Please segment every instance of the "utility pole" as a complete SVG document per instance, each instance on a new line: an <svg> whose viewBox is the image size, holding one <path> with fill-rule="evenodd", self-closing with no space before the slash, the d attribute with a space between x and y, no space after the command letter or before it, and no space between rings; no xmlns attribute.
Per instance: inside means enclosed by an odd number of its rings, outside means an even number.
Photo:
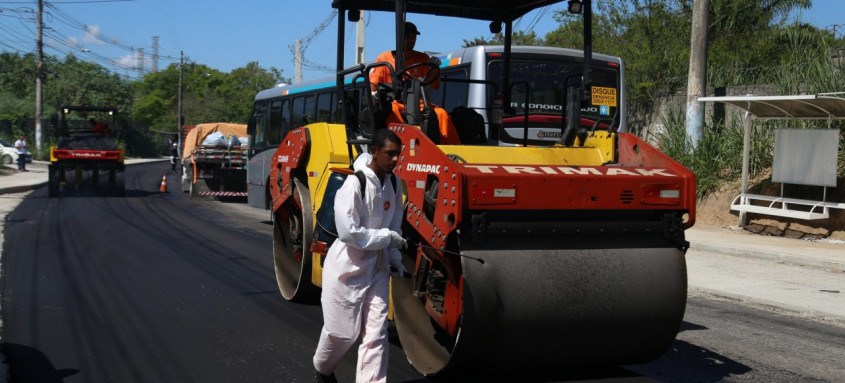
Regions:
<svg viewBox="0 0 845 383"><path fill-rule="evenodd" d="M294 59L295 71L294 83L301 83L302 79L302 61L303 57L301 46L301 40L297 39L295 43Z"/></svg>
<svg viewBox="0 0 845 383"><path fill-rule="evenodd" d="M704 104L697 99L705 95L706 87L706 74L708 37L707 37L709 10L709 0L695 0L693 7L689 65L687 95L686 132L694 148L696 148L701 138L704 124Z"/></svg>
<svg viewBox="0 0 845 383"><path fill-rule="evenodd" d="M294 78L294 83L301 83L302 79L302 68L305 61L304 52L312 41L325 29L337 14L337 10L333 10L327 18L313 31L303 39L297 39L295 42L294 47L288 46L292 51L294 55L294 69L295 73ZM319 66L312 63L308 65L313 68Z"/></svg>
<svg viewBox="0 0 845 383"><path fill-rule="evenodd" d="M177 109L177 135L178 149L181 156L182 146L182 101L183 85L183 73L184 55L183 51L180 51L179 73L178 84Z"/></svg>
<svg viewBox="0 0 845 383"><path fill-rule="evenodd" d="M37 46L36 69L36 95L35 118L35 130L36 152L36 157L40 159L42 151L42 88L43 66L43 43L42 39L43 23L42 17L43 13L43 0L38 0L37 21Z"/></svg>
<svg viewBox="0 0 845 383"><path fill-rule="evenodd" d="M139 78L142 77L145 71L145 65L144 61L145 59L144 52L144 48L138 48L136 55L136 61Z"/></svg>
<svg viewBox="0 0 845 383"><path fill-rule="evenodd" d="M365 26L363 14L362 14L356 25L356 42L357 40L356 49L356 55L355 64L361 64L365 62L364 46L365 40L364 36L365 34Z"/></svg>
<svg viewBox="0 0 845 383"><path fill-rule="evenodd" d="M152 36L152 56L151 71L154 73L158 72L159 49L159 36Z"/></svg>

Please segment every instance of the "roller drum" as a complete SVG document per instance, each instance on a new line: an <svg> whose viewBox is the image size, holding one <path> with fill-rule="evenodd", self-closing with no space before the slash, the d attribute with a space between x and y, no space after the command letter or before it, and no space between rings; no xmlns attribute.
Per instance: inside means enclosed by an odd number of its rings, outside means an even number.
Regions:
<svg viewBox="0 0 845 383"><path fill-rule="evenodd" d="M437 329L430 328L430 323L417 298L402 297L401 286L394 285L394 299L403 301L397 304L397 328L410 363L425 376L449 372L467 373L478 369L486 374L498 371L541 371L562 366L617 365L646 362L659 356L668 348L678 332L685 311L687 284L684 251L666 245L662 238L625 240L621 238L600 240L586 241L606 248L543 249L543 240L535 241L531 249L519 248L502 240L487 240L483 248L469 249L465 245L463 254L483 259L483 263L463 257L463 314L458 335L451 345Z"/></svg>

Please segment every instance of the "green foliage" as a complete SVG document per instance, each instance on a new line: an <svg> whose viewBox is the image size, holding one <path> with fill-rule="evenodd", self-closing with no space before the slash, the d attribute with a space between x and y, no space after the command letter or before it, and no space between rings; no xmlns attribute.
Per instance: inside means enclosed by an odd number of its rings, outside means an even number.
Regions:
<svg viewBox="0 0 845 383"><path fill-rule="evenodd" d="M546 45L543 39L537 36L535 32L526 33L522 31L515 31L512 36L512 45L535 46L539 46ZM497 33L489 38L477 37L472 40L463 39L463 48L480 45L504 45L504 35L501 33Z"/></svg>
<svg viewBox="0 0 845 383"><path fill-rule="evenodd" d="M35 82L28 79L34 79L35 60L32 54L22 56L17 54L2 52L0 56L0 121L17 121L23 119L32 114L34 99L34 90Z"/></svg>
<svg viewBox="0 0 845 383"><path fill-rule="evenodd" d="M20 55L15 53L3 52L0 55L0 93L12 96L23 98L34 92L35 82L34 83L35 69L35 56L32 54Z"/></svg>
<svg viewBox="0 0 845 383"><path fill-rule="evenodd" d="M656 99L682 90L686 87L689 59L689 48L693 0L608 0L594 3L593 32L593 51L622 57L626 66L626 81L630 128L637 132L645 118L653 111ZM759 77L771 67L776 66L792 54L792 47L799 42L784 39L784 31L790 29L786 16L796 9L810 7L811 0L711 0L709 23L708 76L710 86L745 85L749 74ZM555 17L560 24L558 28L543 37L547 45L582 49L582 22L580 16L572 16L564 10L556 13Z"/></svg>
<svg viewBox="0 0 845 383"><path fill-rule="evenodd" d="M231 122L244 123L248 120L255 95L258 91L269 88L283 79L279 70L275 68L265 69L259 66L257 62L250 62L244 67L235 69L227 74L201 64L191 64L183 67L182 80L182 115L185 124L190 125L207 122ZM159 72L149 74L135 84L135 120L150 127L154 131L175 132L177 125L179 85L179 65L173 64Z"/></svg>

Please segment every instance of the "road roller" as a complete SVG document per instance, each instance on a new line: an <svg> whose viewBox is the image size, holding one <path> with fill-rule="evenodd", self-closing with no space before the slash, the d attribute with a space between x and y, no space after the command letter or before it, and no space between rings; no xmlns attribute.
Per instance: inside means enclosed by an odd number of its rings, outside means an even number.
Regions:
<svg viewBox="0 0 845 383"><path fill-rule="evenodd" d="M643 363L662 355L674 340L685 312L687 291L685 230L695 223L695 178L693 173L643 140L619 129L619 123L588 117L591 106L606 106L608 90L594 81L590 45L591 0L570 1L569 9L584 14L584 58L576 70L559 73L560 108L549 108L543 116L515 110L515 89L523 84L511 61L510 35L513 21L534 9L556 3L552 1L479 0L431 1L399 0L333 0L333 6L339 10L337 96L344 123L314 122L289 131L270 160L269 193L274 225L273 252L277 280L282 297L290 301L316 302L322 282L322 262L331 240L324 237L330 206L356 155L366 150L367 138L374 129L389 128L402 139L402 150L395 173L400 181L405 203L403 233L409 244L402 257L411 277L391 280L391 315L409 363L424 376L520 371L538 372L563 366L606 366ZM502 79L479 81L488 92L481 140L456 146L439 144L436 124L425 109L407 108L402 122L385 123L379 117L366 72L380 63L343 68L344 21L355 21L364 10L396 12L397 47L401 44L406 13L422 13L490 21L490 32L505 31L505 47L496 58L503 64ZM426 81L408 76L400 53L392 70L394 81L385 91L406 105L426 105ZM555 140L529 140L539 123ZM523 128L524 136L511 141L514 123ZM520 92L529 105L530 90ZM365 114L350 105L365 105Z"/></svg>

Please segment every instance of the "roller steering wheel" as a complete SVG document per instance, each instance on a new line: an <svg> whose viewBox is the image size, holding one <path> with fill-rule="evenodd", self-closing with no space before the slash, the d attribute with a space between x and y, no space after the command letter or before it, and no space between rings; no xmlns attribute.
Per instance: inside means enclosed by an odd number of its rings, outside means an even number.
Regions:
<svg viewBox="0 0 845 383"><path fill-rule="evenodd" d="M425 66L429 67L429 70L424 77L420 79L420 84L423 86L427 86L433 83L438 80L440 76L439 72L441 67L431 62L427 61L423 62L412 64L400 71L396 72L396 76L402 80L406 80L414 78L409 72L411 70L416 68ZM437 71L436 76L430 76L434 78L429 81L425 81L425 77L430 77L429 74L431 74L433 70Z"/></svg>

